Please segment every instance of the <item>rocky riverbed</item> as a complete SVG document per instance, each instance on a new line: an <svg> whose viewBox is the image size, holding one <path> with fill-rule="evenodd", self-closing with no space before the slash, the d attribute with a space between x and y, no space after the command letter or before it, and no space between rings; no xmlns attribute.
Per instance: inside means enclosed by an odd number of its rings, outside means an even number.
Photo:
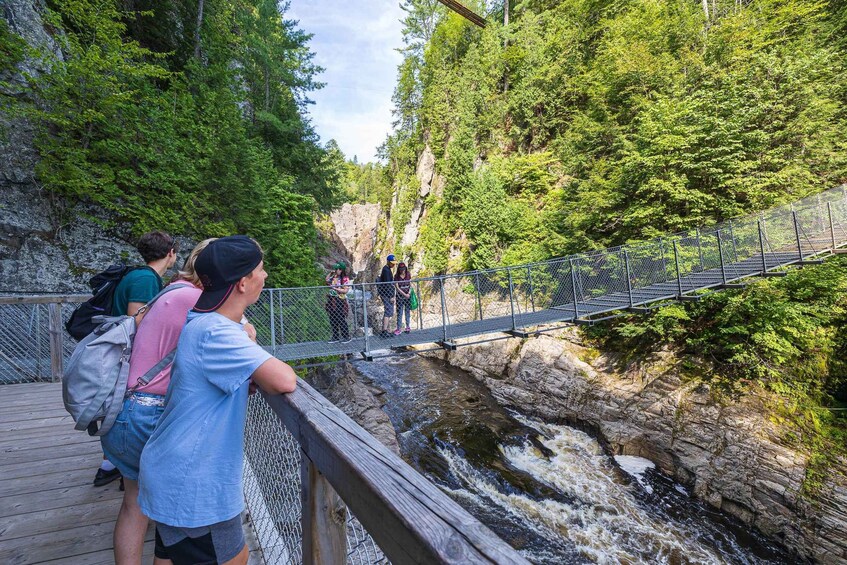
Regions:
<svg viewBox="0 0 847 565"><path fill-rule="evenodd" d="M664 473L691 487L698 497L751 525L799 555L823 563L844 563L847 558L847 486L843 473L833 472L813 500L801 495L808 455L785 444L785 430L771 420L765 393L752 393L734 401L714 395L706 384L683 381L672 353L664 353L634 369L618 370L612 359L582 344L576 330L568 329L524 340L511 339L464 347L442 355L449 363L474 374L502 405L552 421L568 421L594 430L615 454L642 456L654 462Z"/></svg>

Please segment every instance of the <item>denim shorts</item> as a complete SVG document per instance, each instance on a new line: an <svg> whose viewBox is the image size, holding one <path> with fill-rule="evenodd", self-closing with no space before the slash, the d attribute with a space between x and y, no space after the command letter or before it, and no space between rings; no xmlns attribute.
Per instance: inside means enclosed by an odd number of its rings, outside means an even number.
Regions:
<svg viewBox="0 0 847 565"><path fill-rule="evenodd" d="M101 439L101 444L105 457L115 465L126 479L137 481L139 474L139 465L142 450L153 432L157 422L164 410L164 406L150 406L139 403L138 397L158 399L162 396L143 393L135 393L124 401L123 407L113 426Z"/></svg>
<svg viewBox="0 0 847 565"><path fill-rule="evenodd" d="M384 307L384 318L391 318L394 314L394 303L392 299L394 297L388 297L380 296Z"/></svg>

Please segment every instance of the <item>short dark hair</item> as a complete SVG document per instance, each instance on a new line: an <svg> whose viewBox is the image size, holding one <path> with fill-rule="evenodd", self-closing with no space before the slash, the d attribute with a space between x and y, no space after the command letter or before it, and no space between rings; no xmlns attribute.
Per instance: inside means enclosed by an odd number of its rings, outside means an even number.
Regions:
<svg viewBox="0 0 847 565"><path fill-rule="evenodd" d="M162 231L153 231L142 235L138 242L137 249L141 255L145 263L149 263L166 257L171 250L178 251L178 243L174 237Z"/></svg>

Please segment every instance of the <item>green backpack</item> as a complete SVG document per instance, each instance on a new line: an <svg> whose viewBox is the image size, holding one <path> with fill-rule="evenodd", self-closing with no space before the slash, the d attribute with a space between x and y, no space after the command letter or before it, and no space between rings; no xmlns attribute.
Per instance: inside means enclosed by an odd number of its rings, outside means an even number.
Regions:
<svg viewBox="0 0 847 565"><path fill-rule="evenodd" d="M410 299L410 310L415 310L417 309L419 305L417 296L414 290L414 289L411 290Z"/></svg>

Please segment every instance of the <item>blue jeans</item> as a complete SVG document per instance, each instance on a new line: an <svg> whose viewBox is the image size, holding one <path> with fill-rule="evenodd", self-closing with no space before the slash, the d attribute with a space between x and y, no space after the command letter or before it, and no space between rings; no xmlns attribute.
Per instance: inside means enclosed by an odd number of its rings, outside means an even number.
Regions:
<svg viewBox="0 0 847 565"><path fill-rule="evenodd" d="M405 314L405 327L410 327L410 298L403 298L398 295L396 300L397 312L397 317L396 326L398 330L402 329L401 320Z"/></svg>
<svg viewBox="0 0 847 565"><path fill-rule="evenodd" d="M138 480L141 453L147 441L152 434L159 419L164 410L164 406L146 406L139 403L133 396L125 400L121 411L112 427L101 439L101 445L106 458L114 464L125 478L134 481ZM141 393L134 393L138 396L162 398L156 395Z"/></svg>

